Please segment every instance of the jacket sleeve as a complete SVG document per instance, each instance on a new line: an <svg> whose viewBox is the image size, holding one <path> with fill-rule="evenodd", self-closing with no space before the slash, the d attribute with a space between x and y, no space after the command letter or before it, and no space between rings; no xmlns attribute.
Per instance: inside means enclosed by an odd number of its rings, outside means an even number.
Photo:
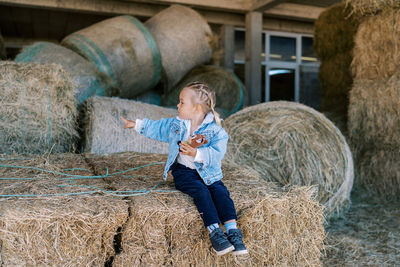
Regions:
<svg viewBox="0 0 400 267"><path fill-rule="evenodd" d="M143 119L141 123L140 127L138 130L139 133L147 137L155 140L164 142L168 142L169 132L171 123L174 118L164 118L166 119L162 119L154 121L149 119Z"/></svg>
<svg viewBox="0 0 400 267"><path fill-rule="evenodd" d="M228 135L225 131L225 130L221 128L221 129L210 141L209 146L205 147L201 147L197 149L202 152L201 153L203 166L205 168L212 164L216 162L221 162L226 152L227 145L228 139Z"/></svg>

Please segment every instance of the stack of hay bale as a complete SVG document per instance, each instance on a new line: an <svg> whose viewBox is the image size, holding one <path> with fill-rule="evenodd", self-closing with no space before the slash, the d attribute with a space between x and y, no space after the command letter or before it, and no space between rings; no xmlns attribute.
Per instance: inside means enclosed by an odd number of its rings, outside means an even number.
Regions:
<svg viewBox="0 0 400 267"><path fill-rule="evenodd" d="M322 97L320 110L339 127L342 132L346 135L347 131L347 117L349 92L353 82L350 67L353 57L352 53L354 45L354 37L358 27L360 19L358 13L352 13L350 8L346 6L343 1L332 6L320 14L315 23L314 40L313 46L315 51L321 62L319 70L319 77L322 88Z"/></svg>
<svg viewBox="0 0 400 267"><path fill-rule="evenodd" d="M354 77L354 83L350 93L349 118L348 125L352 148L354 152L357 169L356 183L372 192L376 192L380 195L389 198L399 198L400 194L400 83L400 38L400 4L396 1L348 1L355 11L362 12L364 17L355 37L354 58L352 64L352 69Z"/></svg>

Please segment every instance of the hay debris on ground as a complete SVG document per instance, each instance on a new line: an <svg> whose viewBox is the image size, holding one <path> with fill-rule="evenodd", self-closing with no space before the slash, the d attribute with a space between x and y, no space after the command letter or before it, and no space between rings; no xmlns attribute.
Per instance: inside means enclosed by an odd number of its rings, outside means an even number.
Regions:
<svg viewBox="0 0 400 267"><path fill-rule="evenodd" d="M326 249L322 261L324 266L398 266L400 259L400 202L387 201L377 198L371 198L370 192L357 192L357 194L352 193L352 206L344 218L331 222L326 229L327 233L327 237L325 241Z"/></svg>
<svg viewBox="0 0 400 267"><path fill-rule="evenodd" d="M137 264L147 265L188 266L290 266L298 265L319 266L324 236L322 207L315 199L315 191L307 187L294 187L288 191L260 178L258 173L223 164L224 177L223 181L229 190L237 208L239 218L238 223L245 236L244 240L251 255L243 258L230 255L219 257L212 250L207 231L191 199L186 195L175 190L170 175L166 182L162 182L163 164L142 167L148 164L166 161L167 155L132 153L120 153L107 156L85 155L88 161L98 175L105 174L107 168L109 172L131 168L141 167L114 179L107 178L110 187L120 190L127 190L134 188L149 189L149 193L142 196L130 197L131 218L125 225L122 235L122 250L114 259L113 266L133 266Z"/></svg>
<svg viewBox="0 0 400 267"><path fill-rule="evenodd" d="M206 20L197 12L191 8L180 5L173 5L158 13L145 22L145 26L149 29L159 47L161 53L163 73L161 80L163 85L166 90L170 90L182 79L184 75L196 66L207 63L211 60L213 48L213 40L215 39L211 29Z"/></svg>
<svg viewBox="0 0 400 267"><path fill-rule="evenodd" d="M353 74L356 79L377 80L390 77L397 72L400 66L400 41L398 36L400 35L400 9L387 9L382 12L374 16L367 17L359 26L355 39L355 44L353 52L353 60L351 65Z"/></svg>
<svg viewBox="0 0 400 267"><path fill-rule="evenodd" d="M144 103L137 101L106 97L92 97L86 102L85 113L83 121L83 129L85 139L82 150L85 152L100 154L106 154L119 152L132 151L147 153L159 153L168 154L169 144L147 138L139 134L133 129L123 129L124 124L120 118L122 116L131 120L147 118L154 120L165 118L173 117L177 116L177 110Z"/></svg>
<svg viewBox="0 0 400 267"><path fill-rule="evenodd" d="M400 2L397 0L344 0L346 1L346 5L350 5L351 9L352 7L352 12L356 12L361 14L365 16L366 15L372 15L376 14L385 9L400 8Z"/></svg>
<svg viewBox="0 0 400 267"><path fill-rule="evenodd" d="M93 176L90 167L81 155L71 154L47 155L40 156L20 155L1 155L0 179L0 260L6 266L103 266L115 255L114 238L120 228L128 218L128 207L125 201L118 197L113 197L95 192L101 187L106 190L107 184L99 179L89 179L74 180L81 176ZM60 172L70 176L59 175Z"/></svg>
<svg viewBox="0 0 400 267"><path fill-rule="evenodd" d="M76 85L68 74L61 66L54 64L18 63L5 61L0 63L0 153L35 153L39 154L51 151L53 153L74 151L78 135L76 128L76 122L77 112L74 100L74 96L76 92Z"/></svg>
<svg viewBox="0 0 400 267"><path fill-rule="evenodd" d="M318 201L325 206L325 213L327 217L334 217L341 214L350 204L350 192L352 188L354 177L352 155L344 137L338 129L322 114L304 105L292 102L277 101L260 104L246 108L232 115L225 120L223 125L230 136L226 157L228 162L242 166L246 166L255 170L266 180L276 182L282 186L293 185L303 185L308 186L313 185L318 187Z"/></svg>
<svg viewBox="0 0 400 267"><path fill-rule="evenodd" d="M165 97L165 106L176 106L179 101L179 95L182 89L188 84L196 81L208 84L216 93L216 108L220 110L224 118L236 112L243 107L247 93L244 86L237 76L231 70L220 67L207 65L200 65L191 70Z"/></svg>
<svg viewBox="0 0 400 267"><path fill-rule="evenodd" d="M18 62L54 63L62 66L70 75L77 86L77 93L75 96L78 105L83 102L92 95L106 96L111 96L119 94L119 90L109 76L99 71L88 61L73 51L59 45L48 42L38 42L24 48L16 57L15 61Z"/></svg>

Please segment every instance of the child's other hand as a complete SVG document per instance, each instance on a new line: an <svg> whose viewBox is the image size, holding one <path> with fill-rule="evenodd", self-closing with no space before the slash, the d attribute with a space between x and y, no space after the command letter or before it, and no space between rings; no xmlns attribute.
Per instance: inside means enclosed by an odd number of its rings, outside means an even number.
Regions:
<svg viewBox="0 0 400 267"><path fill-rule="evenodd" d="M123 121L125 125L124 124L124 129L130 128L134 128L136 124L136 122L134 121L128 120L122 116L120 116L121 120Z"/></svg>
<svg viewBox="0 0 400 267"><path fill-rule="evenodd" d="M194 157L195 157L197 153L197 149L192 147L184 141L180 143L180 153L184 155L188 155Z"/></svg>

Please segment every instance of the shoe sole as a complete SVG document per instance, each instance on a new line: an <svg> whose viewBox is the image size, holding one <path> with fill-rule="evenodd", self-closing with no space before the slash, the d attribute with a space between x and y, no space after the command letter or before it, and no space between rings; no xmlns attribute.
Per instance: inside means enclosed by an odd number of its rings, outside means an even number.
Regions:
<svg viewBox="0 0 400 267"><path fill-rule="evenodd" d="M238 251L234 251L233 250L232 255L243 255L248 254L248 251L246 250L242 250Z"/></svg>
<svg viewBox="0 0 400 267"><path fill-rule="evenodd" d="M234 250L234 246L233 245L221 251L216 251L214 248L214 250L218 256L220 256L228 253Z"/></svg>

